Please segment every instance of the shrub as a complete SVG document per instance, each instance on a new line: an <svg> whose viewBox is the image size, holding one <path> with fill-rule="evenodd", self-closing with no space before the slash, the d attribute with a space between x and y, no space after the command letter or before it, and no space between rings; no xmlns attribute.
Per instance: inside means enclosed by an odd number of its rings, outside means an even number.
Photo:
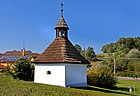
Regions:
<svg viewBox="0 0 140 96"><path fill-rule="evenodd" d="M19 78L17 79L29 81L33 80L34 76L34 68L30 61L25 59L26 58L21 58L14 63L13 74L12 74L14 78Z"/></svg>
<svg viewBox="0 0 140 96"><path fill-rule="evenodd" d="M117 74L116 75L118 76L131 77L134 75L138 75L136 76L140 77L140 60L139 59L135 59L125 60L125 58L121 64L120 65L121 58L119 62L118 60L119 68L120 69L122 69L122 66L125 65L126 65L126 69L124 70L118 70ZM127 61L127 62L126 63L126 61ZM124 68L123 67L123 69L124 69Z"/></svg>
<svg viewBox="0 0 140 96"><path fill-rule="evenodd" d="M89 69L88 72L88 84L94 86L102 87L107 88L111 88L115 87L116 83L117 83L117 79L108 71L108 67L104 65L93 65L95 66L91 66L93 67Z"/></svg>
<svg viewBox="0 0 140 96"><path fill-rule="evenodd" d="M118 72L116 75L118 76L127 77L133 77L133 75L136 75L135 72L131 71L126 71L122 72Z"/></svg>

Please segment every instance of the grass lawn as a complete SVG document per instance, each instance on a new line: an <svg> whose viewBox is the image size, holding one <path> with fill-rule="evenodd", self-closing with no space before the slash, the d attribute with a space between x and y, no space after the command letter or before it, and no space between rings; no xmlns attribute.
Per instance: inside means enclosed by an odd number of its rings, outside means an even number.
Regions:
<svg viewBox="0 0 140 96"><path fill-rule="evenodd" d="M118 85L117 83L118 89L120 89L126 91L128 91L128 86L130 86L135 87L135 91L132 92L132 94L134 94L138 96L140 96L140 80L119 80Z"/></svg>
<svg viewBox="0 0 140 96"><path fill-rule="evenodd" d="M32 82L28 81L24 81L15 79L13 79L9 76L7 76L0 74L0 96L132 96L133 93L130 93L125 90L127 90L126 88L130 85L128 84L135 85L136 85L136 92L137 96L140 95L140 81L119 81L118 86L117 84L118 88L116 90L112 90L108 89L95 87L91 86L87 88L68 88L53 86L42 84L36 84Z"/></svg>

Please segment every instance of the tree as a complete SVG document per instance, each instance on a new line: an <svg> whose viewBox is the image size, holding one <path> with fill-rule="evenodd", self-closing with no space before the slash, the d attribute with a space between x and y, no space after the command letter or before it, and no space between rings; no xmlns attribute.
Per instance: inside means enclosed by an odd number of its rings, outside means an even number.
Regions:
<svg viewBox="0 0 140 96"><path fill-rule="evenodd" d="M81 47L81 46L77 44L75 44L75 48L79 51L81 55L90 61L95 61L96 59L96 57L93 47L91 47L89 46L86 50L85 47L83 51Z"/></svg>
<svg viewBox="0 0 140 96"><path fill-rule="evenodd" d="M114 53L114 52L118 53L118 56L121 57L125 57L126 55L126 53L127 55L129 51L133 49L138 49L140 52L140 37L137 37L133 38L130 37L126 38L120 38L117 42L103 45L102 48L101 52L102 51L104 53Z"/></svg>
<svg viewBox="0 0 140 96"><path fill-rule="evenodd" d="M76 44L75 43L75 47L80 53L82 50L82 49L80 45Z"/></svg>
<svg viewBox="0 0 140 96"><path fill-rule="evenodd" d="M104 45L103 45L101 50L103 53L107 53L108 45L108 44Z"/></svg>
<svg viewBox="0 0 140 96"><path fill-rule="evenodd" d="M87 59L90 61L92 61L96 60L96 57L93 47L91 47L89 46L86 51L86 55L85 53Z"/></svg>
<svg viewBox="0 0 140 96"><path fill-rule="evenodd" d="M13 76L15 78L19 78L17 79L29 81L33 80L34 75L33 77L34 73L34 68L30 61L25 59L26 58L21 58L14 63Z"/></svg>
<svg viewBox="0 0 140 96"><path fill-rule="evenodd" d="M75 44L75 47L77 51L79 51L82 56L85 57L85 47L83 51L81 47L81 46L77 44Z"/></svg>
<svg viewBox="0 0 140 96"><path fill-rule="evenodd" d="M102 47L101 51L104 53L111 53L115 52L116 48L116 45L113 43L109 43L111 44L107 44Z"/></svg>
<svg viewBox="0 0 140 96"><path fill-rule="evenodd" d="M86 58L85 54L86 52L85 48L80 52L82 56Z"/></svg>
<svg viewBox="0 0 140 96"><path fill-rule="evenodd" d="M140 52L140 37L136 37L138 38L134 38L135 46L135 48L139 50Z"/></svg>

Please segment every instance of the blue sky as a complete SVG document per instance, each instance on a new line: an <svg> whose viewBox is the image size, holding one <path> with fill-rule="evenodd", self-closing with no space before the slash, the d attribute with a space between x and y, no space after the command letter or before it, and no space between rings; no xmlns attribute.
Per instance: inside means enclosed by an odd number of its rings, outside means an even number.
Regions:
<svg viewBox="0 0 140 96"><path fill-rule="evenodd" d="M58 21L60 17L60 5L63 1L64 5L64 17L70 29L69 32L69 37L70 41L74 44L79 44L83 47L87 48L88 46L92 46L96 53L101 53L101 47L105 44L117 41L120 37L136 37L140 36L140 0L0 0L0 42L1 44L0 49L0 53L4 52L8 50L20 50L23 46L23 42L25 42L25 48L34 51L32 52L37 52L42 53L49 45L55 38L55 32L54 27Z"/></svg>

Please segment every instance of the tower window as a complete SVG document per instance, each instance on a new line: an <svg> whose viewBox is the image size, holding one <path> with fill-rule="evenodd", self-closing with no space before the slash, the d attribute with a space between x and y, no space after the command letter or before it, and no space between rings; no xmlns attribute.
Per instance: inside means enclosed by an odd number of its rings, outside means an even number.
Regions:
<svg viewBox="0 0 140 96"><path fill-rule="evenodd" d="M59 36L61 36L61 32L59 32Z"/></svg>
<svg viewBox="0 0 140 96"><path fill-rule="evenodd" d="M59 36L63 36L64 38L65 34L63 31L60 31L59 34Z"/></svg>
<svg viewBox="0 0 140 96"><path fill-rule="evenodd" d="M64 32L61 32L61 36L65 36Z"/></svg>
<svg viewBox="0 0 140 96"><path fill-rule="evenodd" d="M46 74L50 75L51 73L51 71L47 71Z"/></svg>

